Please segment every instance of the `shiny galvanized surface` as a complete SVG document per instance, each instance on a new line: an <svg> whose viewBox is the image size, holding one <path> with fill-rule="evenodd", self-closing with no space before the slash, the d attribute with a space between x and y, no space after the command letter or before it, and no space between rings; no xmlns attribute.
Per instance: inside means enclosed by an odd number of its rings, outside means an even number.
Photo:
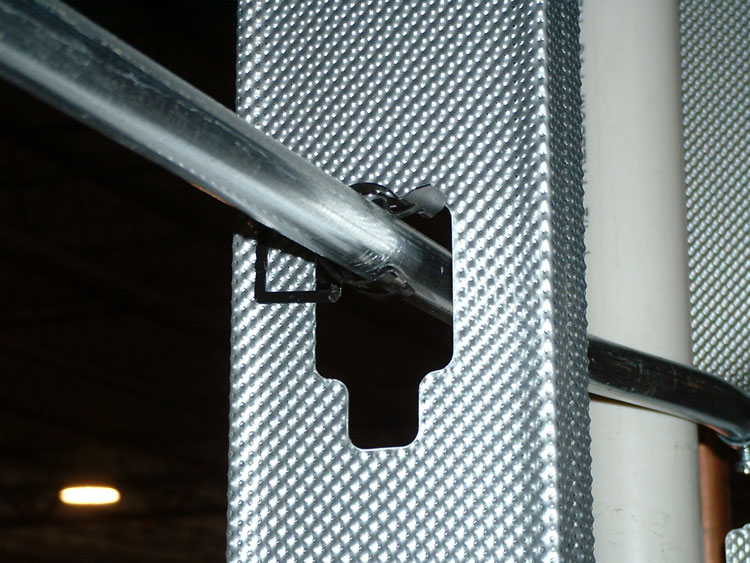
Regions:
<svg viewBox="0 0 750 563"><path fill-rule="evenodd" d="M734 530L728 533L725 540L726 558L727 563L745 563L750 560L750 523L742 528Z"/></svg>
<svg viewBox="0 0 750 563"><path fill-rule="evenodd" d="M454 358L447 368L427 375L420 386L420 432L407 447L369 450L356 449L347 438L347 395L342 383L322 378L314 369L314 305L261 305L253 301L254 240L238 236L235 242L228 559L232 561L324 561L394 560L398 561L591 560L592 534L583 261L580 112L577 3L571 2L340 2L325 0L301 3L245 1L240 8L239 112L258 127L345 183L374 181L401 192L428 182L447 193L453 218ZM278 289L305 289L313 284L313 266L299 258L271 259L271 284Z"/></svg>
<svg viewBox="0 0 750 563"><path fill-rule="evenodd" d="M695 366L722 377L750 392L750 164L750 101L747 96L750 89L750 16L747 4L741 0L680 0L680 17L685 153L688 216L688 242L693 358ZM746 527L727 534L725 545L728 563L750 560L748 541L750 528Z"/></svg>
<svg viewBox="0 0 750 563"><path fill-rule="evenodd" d="M746 1L683 0L680 5L683 96L688 216L688 242L694 363L699 368L725 378L750 392L750 97L750 12Z"/></svg>

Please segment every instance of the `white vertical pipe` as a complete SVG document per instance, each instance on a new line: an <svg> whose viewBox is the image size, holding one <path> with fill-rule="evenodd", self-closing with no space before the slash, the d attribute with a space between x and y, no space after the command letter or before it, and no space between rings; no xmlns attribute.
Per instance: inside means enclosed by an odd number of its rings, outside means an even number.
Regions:
<svg viewBox="0 0 750 563"><path fill-rule="evenodd" d="M647 0L590 0L583 2L582 19L584 122L586 142L586 205L588 212L587 246L588 318L590 334L677 361L690 364L690 349L682 144L678 12L678 3ZM637 408L595 401L591 402L595 552L598 561L700 562L702 546L696 427L691 423Z"/></svg>

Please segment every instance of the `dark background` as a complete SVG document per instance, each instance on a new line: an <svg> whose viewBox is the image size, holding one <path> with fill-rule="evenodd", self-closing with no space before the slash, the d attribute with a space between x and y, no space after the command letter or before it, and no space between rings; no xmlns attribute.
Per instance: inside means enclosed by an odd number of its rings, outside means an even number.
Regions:
<svg viewBox="0 0 750 563"><path fill-rule="evenodd" d="M0 534L0 561L222 561L225 552L231 238L245 223L238 213L0 79ZM416 387L424 373L447 364L451 351L451 330L404 306L373 301L346 292L342 303L319 308L318 367L323 376L342 378L350 390L352 441L364 447L409 443L416 430ZM225 105L234 108L236 1L74 0L72 6ZM117 485L124 497L117 506L87 510L64 507L57 499L59 487L85 481ZM734 476L734 526L750 522L748 480ZM447 246L450 238L448 217L443 216L420 227Z"/></svg>
<svg viewBox="0 0 750 563"><path fill-rule="evenodd" d="M0 374L0 561L219 561L225 556L228 359L231 236L237 225L237 213L4 81L0 81L0 258ZM235 0L198 2L78 1L69 4L229 107L234 105ZM88 510L66 508L57 501L59 487L84 480L115 484L124 496L117 506Z"/></svg>

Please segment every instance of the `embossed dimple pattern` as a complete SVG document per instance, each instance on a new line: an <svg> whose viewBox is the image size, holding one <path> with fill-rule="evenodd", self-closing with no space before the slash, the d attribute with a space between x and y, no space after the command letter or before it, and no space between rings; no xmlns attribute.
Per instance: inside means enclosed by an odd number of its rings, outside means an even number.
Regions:
<svg viewBox="0 0 750 563"><path fill-rule="evenodd" d="M725 541L726 559L727 563L745 563L750 560L750 524L742 528L730 531L727 535Z"/></svg>
<svg viewBox="0 0 750 563"><path fill-rule="evenodd" d="M750 10L743 0L680 0L680 17L684 134L688 219L688 251L694 364L699 368L723 377L750 393ZM750 560L750 525L728 533L725 543L727 563L738 563Z"/></svg>
<svg viewBox="0 0 750 563"><path fill-rule="evenodd" d="M739 0L683 0L680 6L684 127L688 214L688 241L694 362L697 367L722 376L750 392L750 11L746 2Z"/></svg>
<svg viewBox="0 0 750 563"><path fill-rule="evenodd" d="M228 558L233 561L522 561L591 560L593 549L586 381L577 10L574 2L522 1L313 1L241 1L237 105L242 116L343 182L374 181L401 191L429 182L448 195L454 233L454 360L443 370L427 375L420 386L420 430L415 442L403 448L360 450L346 436L347 397L343 384L320 377L314 369L314 308L310 305L259 305L252 300L254 241L237 236L234 262ZM277 273L274 290L290 290L312 282L312 267L301 260L274 253L268 268Z"/></svg>

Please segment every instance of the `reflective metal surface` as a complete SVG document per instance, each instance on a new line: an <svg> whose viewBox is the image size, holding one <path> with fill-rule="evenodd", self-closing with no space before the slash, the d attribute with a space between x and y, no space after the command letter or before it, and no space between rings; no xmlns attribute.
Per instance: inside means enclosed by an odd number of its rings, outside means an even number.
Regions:
<svg viewBox="0 0 750 563"><path fill-rule="evenodd" d="M723 377L750 392L750 166L750 99L748 95L750 88L750 10L744 0L681 0L680 11L685 159L688 214L688 245L694 363L699 368Z"/></svg>
<svg viewBox="0 0 750 563"><path fill-rule="evenodd" d="M728 533L725 540L726 558L726 563L747 563L750 559L750 523L742 528L733 530Z"/></svg>
<svg viewBox="0 0 750 563"><path fill-rule="evenodd" d="M750 119L750 73L750 12L744 0L680 0L681 55L683 103L691 321L693 341L693 363L700 369L715 373L750 393L750 167ZM728 561L748 561L748 528L730 532L726 539ZM750 470L747 453L744 449L737 468L742 471Z"/></svg>
<svg viewBox="0 0 750 563"><path fill-rule="evenodd" d="M260 305L253 300L255 241L238 237L235 247L230 471L229 560L524 561L592 560L592 534L583 261L578 19L576 2L541 1L316 1L305 3L243 1L240 12L238 110L248 120L344 183L375 182L400 193L428 182L447 195L453 223L454 358L446 368L426 375L420 386L418 436L408 447L365 450L354 447L347 436L347 394L343 384L316 372L314 353L315 310L313 305ZM302 289L313 286L313 266L291 255L271 257L268 267L278 289Z"/></svg>
<svg viewBox="0 0 750 563"><path fill-rule="evenodd" d="M743 473L746 475L750 475L750 442L749 444L744 445L739 449L740 457L739 461L735 465L735 469L739 472Z"/></svg>
<svg viewBox="0 0 750 563"><path fill-rule="evenodd" d="M408 299L437 316L450 319L450 257L446 251L370 203L327 174L240 119L236 115L64 5L53 1L1 0L0 5L0 74L172 171L302 245L365 278L379 281L384 288L405 284L411 289Z"/></svg>
<svg viewBox="0 0 750 563"><path fill-rule="evenodd" d="M732 444L741 445L750 441L750 398L744 391L720 378L703 373L697 370L590 337L588 350L589 360L589 389L591 393L670 414L710 427Z"/></svg>

